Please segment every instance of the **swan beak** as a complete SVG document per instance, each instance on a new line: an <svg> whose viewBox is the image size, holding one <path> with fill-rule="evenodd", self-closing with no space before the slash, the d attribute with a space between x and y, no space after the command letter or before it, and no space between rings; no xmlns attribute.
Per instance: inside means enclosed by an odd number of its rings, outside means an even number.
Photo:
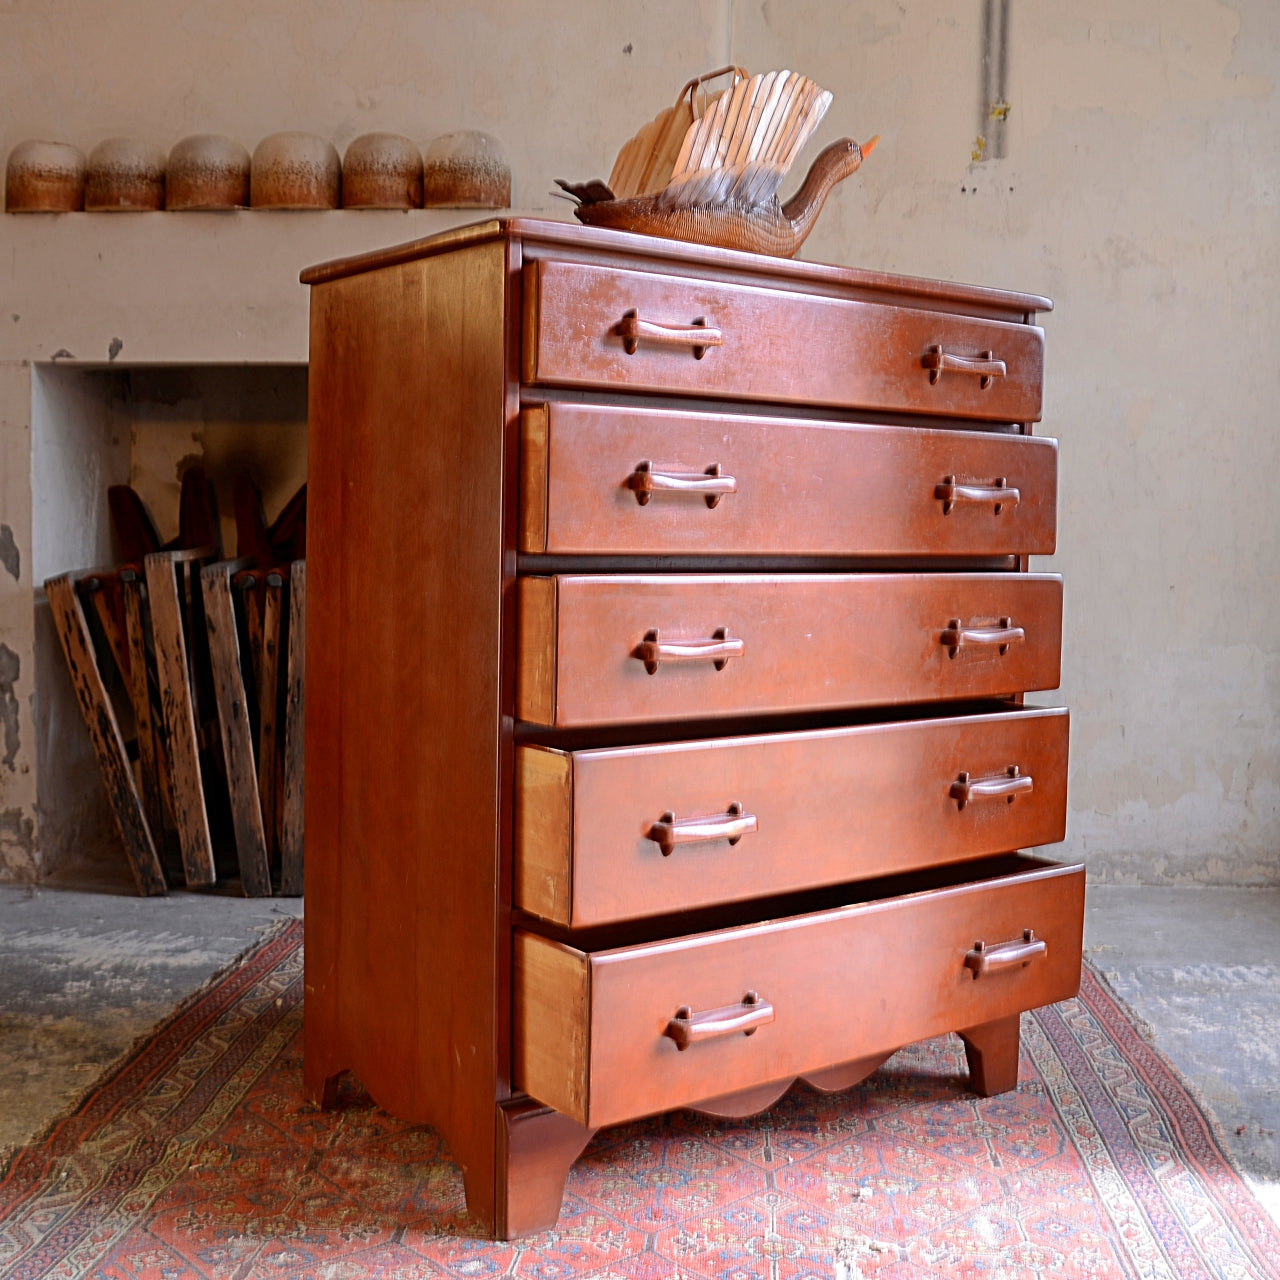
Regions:
<svg viewBox="0 0 1280 1280"><path fill-rule="evenodd" d="M880 135L875 135L870 139L859 147L863 161L867 158L875 148L880 140Z"/></svg>

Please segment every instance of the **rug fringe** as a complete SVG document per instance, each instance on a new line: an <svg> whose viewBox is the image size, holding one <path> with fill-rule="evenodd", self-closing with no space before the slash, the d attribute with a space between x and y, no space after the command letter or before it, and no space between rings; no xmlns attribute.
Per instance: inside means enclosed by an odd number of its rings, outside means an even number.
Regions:
<svg viewBox="0 0 1280 1280"><path fill-rule="evenodd" d="M1083 962L1090 970L1106 993L1121 1010L1141 1037L1151 1048L1156 1049L1156 1032L1152 1025L1138 1013L1131 1003L1121 996L1115 988L1107 972L1086 954Z"/></svg>
<svg viewBox="0 0 1280 1280"><path fill-rule="evenodd" d="M1112 1001L1142 1039L1150 1051L1186 1092L1203 1117L1211 1137L1229 1168L1252 1192L1255 1188L1255 1181L1242 1167L1229 1142L1228 1132L1202 1090L1157 1044L1155 1030L1116 989L1104 971L1086 956L1084 961L1106 996Z"/></svg>

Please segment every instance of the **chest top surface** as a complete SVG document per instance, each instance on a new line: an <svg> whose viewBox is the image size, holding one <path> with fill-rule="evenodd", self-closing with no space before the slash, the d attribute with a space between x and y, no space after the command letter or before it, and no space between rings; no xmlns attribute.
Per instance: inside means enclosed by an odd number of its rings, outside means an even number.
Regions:
<svg viewBox="0 0 1280 1280"><path fill-rule="evenodd" d="M519 246L525 260L546 257L582 257L645 269L760 282L783 288L835 296L899 302L908 305L1031 323L1036 313L1052 311L1053 301L1040 295L829 264L778 258L536 218L512 217L479 222L409 242L313 266L301 273L301 282L313 286L496 240Z"/></svg>

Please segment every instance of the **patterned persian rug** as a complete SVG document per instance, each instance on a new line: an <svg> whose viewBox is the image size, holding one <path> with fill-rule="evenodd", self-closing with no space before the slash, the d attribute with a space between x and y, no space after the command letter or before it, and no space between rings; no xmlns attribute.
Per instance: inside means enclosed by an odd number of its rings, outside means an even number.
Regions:
<svg viewBox="0 0 1280 1280"><path fill-rule="evenodd" d="M1089 968L1079 998L1024 1017L1021 1081L1017 1091L984 1101L967 1094L961 1042L949 1036L901 1051L857 1090L831 1097L798 1087L766 1115L735 1123L683 1113L601 1132L572 1171L558 1229L508 1245L478 1239L466 1216L460 1175L436 1135L380 1113L354 1084L331 1114L306 1106L300 1095L301 925L279 931L200 992L105 1078L41 1141L19 1152L0 1183L0 1276L163 1280L203 1276L405 1280L420 1276L623 1277L834 1278L963 1277L1002 1280L1042 1277L1278 1277L1280 1235L1223 1155L1213 1124Z"/></svg>

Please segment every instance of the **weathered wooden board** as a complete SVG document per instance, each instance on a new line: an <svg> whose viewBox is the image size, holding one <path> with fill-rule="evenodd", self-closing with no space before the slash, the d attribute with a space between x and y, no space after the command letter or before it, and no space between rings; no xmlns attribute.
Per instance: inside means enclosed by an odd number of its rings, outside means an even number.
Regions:
<svg viewBox="0 0 1280 1280"><path fill-rule="evenodd" d="M280 854L282 895L297 896L303 893L304 847L304 703L306 564L303 559L292 563L289 572L289 608L287 634L287 656L282 784L280 797L281 825Z"/></svg>
<svg viewBox="0 0 1280 1280"><path fill-rule="evenodd" d="M75 586L83 603L92 608L117 666L127 686L130 681L130 657L127 645L120 569L93 571L80 577Z"/></svg>
<svg viewBox="0 0 1280 1280"><path fill-rule="evenodd" d="M189 675L188 650L183 627L184 608L178 589L175 558L183 553L162 552L146 556L145 573L150 605L153 642L167 739L169 744L172 810L177 828L185 876L188 886L209 885L217 881L204 796L195 718Z"/></svg>
<svg viewBox="0 0 1280 1280"><path fill-rule="evenodd" d="M246 896L270 896L271 880L254 760L247 699L242 676L239 646L230 582L230 564L222 562L203 567L201 576L218 717L242 887Z"/></svg>
<svg viewBox="0 0 1280 1280"><path fill-rule="evenodd" d="M70 573L47 580L45 587L54 623L65 656L76 696L93 744L108 795L139 893L147 897L167 892L163 872L142 805L119 726L98 667L85 618Z"/></svg>
<svg viewBox="0 0 1280 1280"><path fill-rule="evenodd" d="M260 724L258 763L258 784L269 859L274 865L278 852L278 831L277 774L279 762L278 706L281 626L285 578L281 570L273 569L266 572L262 614L262 644L260 662L259 706Z"/></svg>
<svg viewBox="0 0 1280 1280"><path fill-rule="evenodd" d="M141 573L128 567L121 574L127 643L130 699L133 709L138 746L141 792L148 825L158 850L163 841L164 817L156 724L153 715L146 645L146 628Z"/></svg>

